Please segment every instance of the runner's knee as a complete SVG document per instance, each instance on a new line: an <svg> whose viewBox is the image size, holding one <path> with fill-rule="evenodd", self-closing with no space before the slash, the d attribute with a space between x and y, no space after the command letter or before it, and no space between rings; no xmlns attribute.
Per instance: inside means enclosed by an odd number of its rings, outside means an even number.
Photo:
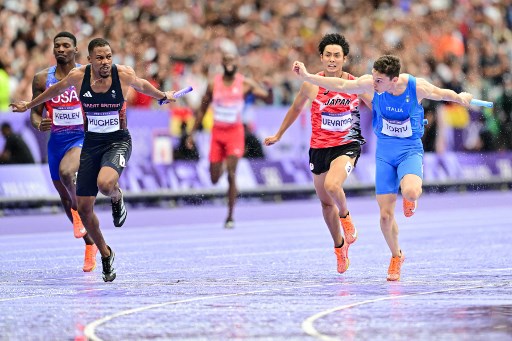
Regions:
<svg viewBox="0 0 512 341"><path fill-rule="evenodd" d="M66 168L60 168L59 171L59 176L63 184L67 185L72 184L76 173L76 170L73 169L69 167L64 167Z"/></svg>
<svg viewBox="0 0 512 341"><path fill-rule="evenodd" d="M334 181L328 181L326 180L324 184L324 188L327 193L332 197L335 197L341 189L341 185L338 183Z"/></svg>
<svg viewBox="0 0 512 341"><path fill-rule="evenodd" d="M402 189L402 196L404 196L407 200L411 201L415 201L419 198L422 193L422 189L421 187L417 187L409 186L411 187L406 187Z"/></svg>
<svg viewBox="0 0 512 341"><path fill-rule="evenodd" d="M85 201L81 201L79 200L77 204L77 210L79 214L82 221L87 221L90 216L93 212L93 207L89 202Z"/></svg>
<svg viewBox="0 0 512 341"><path fill-rule="evenodd" d="M380 211L380 221L381 229L384 225L384 227L388 226L390 227L392 222L394 218L394 214L393 210L386 208L382 208Z"/></svg>
<svg viewBox="0 0 512 341"><path fill-rule="evenodd" d="M98 179L97 185L99 190L102 194L106 196L110 196L113 191L114 191L116 183L117 182L112 180Z"/></svg>

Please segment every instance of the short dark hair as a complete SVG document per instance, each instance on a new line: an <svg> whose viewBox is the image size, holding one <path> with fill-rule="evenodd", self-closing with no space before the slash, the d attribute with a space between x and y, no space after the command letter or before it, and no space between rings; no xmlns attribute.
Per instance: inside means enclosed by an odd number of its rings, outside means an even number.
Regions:
<svg viewBox="0 0 512 341"><path fill-rule="evenodd" d="M384 55L379 58L374 62L373 69L380 73L387 75L391 79L399 76L401 67L400 61L398 57L391 55Z"/></svg>
<svg viewBox="0 0 512 341"><path fill-rule="evenodd" d="M10 124L11 123L5 122L3 122L1 126L1 130L3 130L7 129L12 130L12 128Z"/></svg>
<svg viewBox="0 0 512 341"><path fill-rule="evenodd" d="M109 46L110 48L110 45L108 41L102 38L96 38L92 40L91 40L89 44L88 45L88 51L90 55L94 49L94 48L99 47Z"/></svg>
<svg viewBox="0 0 512 341"><path fill-rule="evenodd" d="M60 32L55 36L53 40L55 44L56 39L60 37L63 37L71 39L73 42L73 44L76 48L77 44L77 40L75 36L71 33L66 31L61 31L63 32Z"/></svg>
<svg viewBox="0 0 512 341"><path fill-rule="evenodd" d="M350 48L348 42L344 36L337 33L332 33L324 35L318 46L318 48L320 55L322 55L327 45L338 45L342 48L344 56L348 56Z"/></svg>

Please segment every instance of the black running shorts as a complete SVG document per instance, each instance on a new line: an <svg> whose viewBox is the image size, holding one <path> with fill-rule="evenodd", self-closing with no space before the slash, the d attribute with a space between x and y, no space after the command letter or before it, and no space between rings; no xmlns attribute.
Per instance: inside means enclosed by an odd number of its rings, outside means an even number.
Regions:
<svg viewBox="0 0 512 341"><path fill-rule="evenodd" d="M77 196L96 196L98 192L97 182L97 178L101 168L106 166L115 169L120 176L128 161L131 155L132 147L131 137L128 130L117 130L119 131L108 133L104 133L86 132L80 158L80 164L77 177L77 188L76 190Z"/></svg>
<svg viewBox="0 0 512 341"><path fill-rule="evenodd" d="M313 174L319 175L329 170L331 162L340 156L345 155L349 156L351 158L355 158L354 167L356 164L361 152L361 146L359 142L352 142L347 144L339 146L324 148L310 148L309 152L309 156L310 168Z"/></svg>

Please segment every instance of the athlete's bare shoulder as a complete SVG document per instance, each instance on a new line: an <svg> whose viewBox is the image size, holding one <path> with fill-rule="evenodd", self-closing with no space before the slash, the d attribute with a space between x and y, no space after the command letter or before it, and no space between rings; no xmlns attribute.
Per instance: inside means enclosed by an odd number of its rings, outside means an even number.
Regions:
<svg viewBox="0 0 512 341"><path fill-rule="evenodd" d="M50 68L46 68L38 72L34 75L33 82L33 87L44 90L46 86L46 80L48 76L48 73Z"/></svg>
<svg viewBox="0 0 512 341"><path fill-rule="evenodd" d="M82 65L82 66L75 67L69 71L68 76L72 76L77 77L85 75L86 65Z"/></svg>
<svg viewBox="0 0 512 341"><path fill-rule="evenodd" d="M119 64L116 64L117 69L118 73L120 79L123 84L131 84L138 79L138 78L134 70L131 66Z"/></svg>
<svg viewBox="0 0 512 341"><path fill-rule="evenodd" d="M116 64L117 69L119 74L128 75L126 76L131 76L135 75L135 71L134 70L131 66L120 64Z"/></svg>

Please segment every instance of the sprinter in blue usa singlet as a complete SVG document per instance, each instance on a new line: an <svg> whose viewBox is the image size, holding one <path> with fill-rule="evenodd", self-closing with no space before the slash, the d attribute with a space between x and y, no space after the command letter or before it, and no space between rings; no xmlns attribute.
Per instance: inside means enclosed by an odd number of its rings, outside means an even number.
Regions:
<svg viewBox="0 0 512 341"><path fill-rule="evenodd" d="M78 203L76 195L76 174L79 168L80 154L84 138L84 118L81 105L75 86L71 86L62 93L33 108L31 112L31 122L34 128L40 131L50 131L50 137L48 141L48 164L52 181L58 193L65 212L72 224L75 238L83 238L85 245L85 253L83 271L88 272L93 271L96 266L96 260L97 248L92 239L88 234L77 211ZM68 32L60 32L54 37L53 46L53 54L58 64L38 72L34 77L33 84L33 94L35 98L67 75L75 68L80 67L75 61L78 51L76 45L76 37Z"/></svg>

